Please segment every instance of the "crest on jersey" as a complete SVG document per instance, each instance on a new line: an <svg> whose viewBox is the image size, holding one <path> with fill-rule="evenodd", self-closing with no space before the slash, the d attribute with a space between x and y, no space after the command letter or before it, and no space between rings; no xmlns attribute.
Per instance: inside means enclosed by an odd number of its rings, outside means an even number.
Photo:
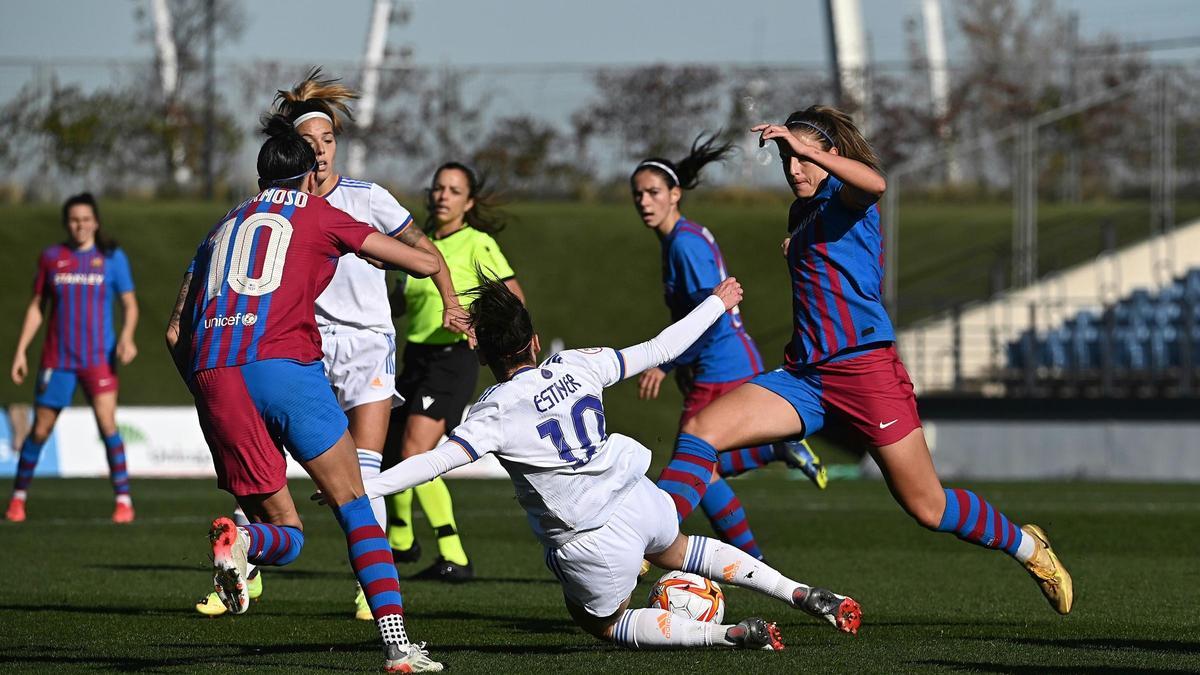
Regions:
<svg viewBox="0 0 1200 675"><path fill-rule="evenodd" d="M597 354L602 352L603 348L582 348L577 351L586 354Z"/></svg>
<svg viewBox="0 0 1200 675"><path fill-rule="evenodd" d="M94 258L91 262L91 266L98 268L103 266L103 258Z"/></svg>

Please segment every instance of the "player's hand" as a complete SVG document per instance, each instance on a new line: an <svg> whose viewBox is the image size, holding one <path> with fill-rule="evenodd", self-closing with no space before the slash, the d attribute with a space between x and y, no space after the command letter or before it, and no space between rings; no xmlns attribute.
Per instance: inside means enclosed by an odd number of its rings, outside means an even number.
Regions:
<svg viewBox="0 0 1200 675"><path fill-rule="evenodd" d="M14 357L11 372L11 376L14 383L18 385L23 384L25 378L28 373L28 367L25 353L19 352Z"/></svg>
<svg viewBox="0 0 1200 675"><path fill-rule="evenodd" d="M789 248L790 241L791 237L785 237L782 241L781 246L782 254L786 259Z"/></svg>
<svg viewBox="0 0 1200 675"><path fill-rule="evenodd" d="M751 128L751 133L759 133L759 146L763 147L768 140L775 141L781 150L786 150L799 157L806 158L822 150L819 144L811 139L798 137L790 132L785 125L762 123Z"/></svg>
<svg viewBox="0 0 1200 675"><path fill-rule="evenodd" d="M119 364L123 366L127 365L135 359L138 353L136 345L132 339L121 340L116 347L116 354Z"/></svg>
<svg viewBox="0 0 1200 675"><path fill-rule="evenodd" d="M721 299L724 304L726 311L731 310L739 304L743 297L743 290L740 284L735 277L728 277L714 288L712 294Z"/></svg>
<svg viewBox="0 0 1200 675"><path fill-rule="evenodd" d="M469 314L459 303L456 297L451 303L446 303L443 312L443 328L455 332L467 335L469 346L473 349L475 346L475 337L473 327L471 326Z"/></svg>
<svg viewBox="0 0 1200 675"><path fill-rule="evenodd" d="M661 383L665 378L667 374L661 369L657 367L653 367L643 372L638 381L639 391L639 398L643 400L652 400L658 397Z"/></svg>

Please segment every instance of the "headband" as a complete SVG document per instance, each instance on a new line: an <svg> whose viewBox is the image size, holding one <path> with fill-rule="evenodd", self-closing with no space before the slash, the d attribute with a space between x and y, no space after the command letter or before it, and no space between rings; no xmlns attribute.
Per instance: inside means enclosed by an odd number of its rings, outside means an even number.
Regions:
<svg viewBox="0 0 1200 675"><path fill-rule="evenodd" d="M294 176L282 178L270 179L266 182L273 184L295 180L304 177L317 170L318 166L317 162L315 162L310 168L303 172Z"/></svg>
<svg viewBox="0 0 1200 675"><path fill-rule="evenodd" d="M297 128L305 122L315 118L320 118L326 120L332 126L334 122L332 118L323 112L317 111L312 111L301 115L293 121L293 128Z"/></svg>
<svg viewBox="0 0 1200 675"><path fill-rule="evenodd" d="M816 131L831 147L835 147L837 145L829 133L812 123L805 121L786 122L784 126L802 126L810 128Z"/></svg>
<svg viewBox="0 0 1200 675"><path fill-rule="evenodd" d="M653 167L661 170L668 174L677 185L682 185L676 173L672 168L665 164L657 161L648 160L642 162L638 165L637 170L646 167Z"/></svg>

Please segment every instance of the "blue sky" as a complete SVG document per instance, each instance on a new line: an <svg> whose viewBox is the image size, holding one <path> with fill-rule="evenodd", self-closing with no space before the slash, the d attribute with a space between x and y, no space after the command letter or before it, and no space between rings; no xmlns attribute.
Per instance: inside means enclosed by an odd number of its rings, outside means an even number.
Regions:
<svg viewBox="0 0 1200 675"><path fill-rule="evenodd" d="M412 23L391 32L391 42L411 44L416 62L424 64L482 64L621 63L655 61L778 62L822 63L826 55L821 0L759 0L751 4L726 0L599 0L414 0ZM0 25L0 57L44 59L126 59L150 56L151 45L137 40L134 13L135 0L38 0L34 2L5 1L5 20ZM262 58L289 61L352 61L359 58L371 2L367 0L245 0L244 11L253 31L221 50L219 59ZM1058 6L1079 11L1081 30L1087 36L1109 31L1126 40L1164 39L1200 34L1200 15L1195 0L1141 0L1134 11L1127 0L1058 0ZM919 13L919 0L862 0L873 55L882 61L904 58L903 17ZM1200 48L1161 53L1160 57L1200 59ZM948 15L952 0L944 3Z"/></svg>

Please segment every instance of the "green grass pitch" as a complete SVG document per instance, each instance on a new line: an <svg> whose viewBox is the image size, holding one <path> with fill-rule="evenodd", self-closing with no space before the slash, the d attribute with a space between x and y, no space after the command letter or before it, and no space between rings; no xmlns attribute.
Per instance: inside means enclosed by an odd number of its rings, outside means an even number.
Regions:
<svg viewBox="0 0 1200 675"><path fill-rule="evenodd" d="M1074 614L1062 619L1049 608L1026 573L1005 556L919 529L894 505L881 482L835 481L823 494L777 470L734 482L771 563L795 578L852 594L863 603L866 620L857 639L748 591L727 588L728 618L759 615L779 621L789 649L782 653L712 651L634 652L599 643L574 627L506 481L452 481L461 532L481 579L462 586L402 581L411 632L454 672L822 673L849 672L1183 673L1200 671L1200 622L1195 535L1200 529L1200 495L1194 486L1052 483L972 485L1018 520L1043 524L1075 576L1077 596ZM194 614L191 604L208 589L206 523L228 507L228 499L207 481L134 481L138 521L129 527L109 524L111 497L105 480L38 480L32 487L26 524L0 523L0 660L6 673L83 671L160 672L320 672L379 669L380 657L372 624L351 619L354 588L340 532L329 513L307 501L301 504L308 540L301 558L289 568L266 571L264 596L245 616L210 619ZM434 545L425 522L418 520L427 559L402 571L414 572L431 557ZM305 500L312 483L296 481L292 493ZM709 532L699 517L685 524L689 532ZM648 581L635 590L634 602L643 603Z"/></svg>

